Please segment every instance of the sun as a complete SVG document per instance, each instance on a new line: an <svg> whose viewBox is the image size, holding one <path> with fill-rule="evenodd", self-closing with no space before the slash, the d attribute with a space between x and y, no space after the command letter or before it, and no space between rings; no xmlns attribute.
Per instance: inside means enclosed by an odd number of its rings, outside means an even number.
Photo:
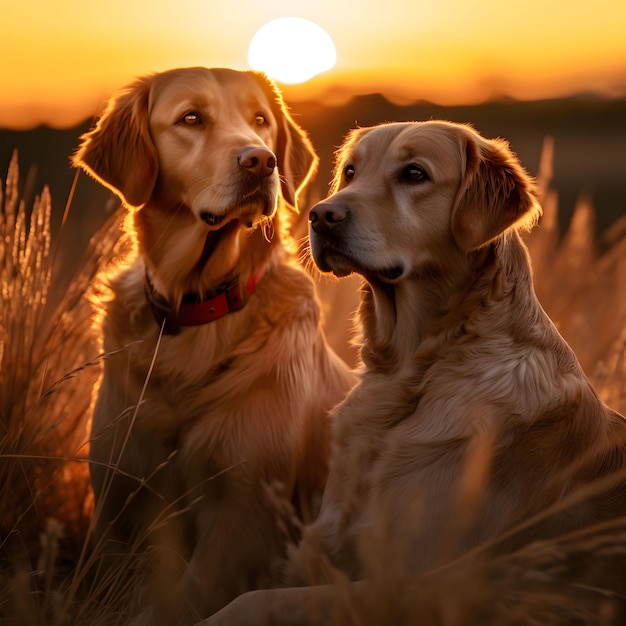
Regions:
<svg viewBox="0 0 626 626"><path fill-rule="evenodd" d="M248 51L248 62L252 68L263 72L277 81L289 84L302 83L323 72L330 70L336 64L336 49L331 37L322 27L306 19L295 17L282 17L274 20L266 24L257 31L251 40Z"/></svg>

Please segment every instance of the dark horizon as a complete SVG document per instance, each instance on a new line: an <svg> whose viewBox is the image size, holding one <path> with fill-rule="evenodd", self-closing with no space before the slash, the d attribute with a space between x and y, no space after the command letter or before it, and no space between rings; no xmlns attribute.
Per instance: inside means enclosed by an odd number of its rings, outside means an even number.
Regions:
<svg viewBox="0 0 626 626"><path fill-rule="evenodd" d="M395 104L379 93L353 97L347 105L337 106L311 100L289 104L294 118L310 135L320 157L320 166L310 194L320 198L326 195L331 175L334 151L350 128L392 121L439 119L472 124L485 138L501 137L507 140L529 172L536 176L544 138L549 135L554 138L554 173L552 186L559 194L560 230L566 229L579 197L588 196L596 210L596 227L598 236L626 213L626 98L613 99L591 94L582 94L562 99L527 101L504 99L474 105L446 106L423 102L407 105ZM28 209L45 184L50 187L53 207L53 229L60 224L75 174L68 160L78 145L80 135L89 129L94 119L87 119L78 125L64 130L41 126L28 130L0 129L0 179L4 180L12 153L18 150L22 196ZM70 212L71 241L84 245L106 216L118 203L114 196L82 173L77 184Z"/></svg>

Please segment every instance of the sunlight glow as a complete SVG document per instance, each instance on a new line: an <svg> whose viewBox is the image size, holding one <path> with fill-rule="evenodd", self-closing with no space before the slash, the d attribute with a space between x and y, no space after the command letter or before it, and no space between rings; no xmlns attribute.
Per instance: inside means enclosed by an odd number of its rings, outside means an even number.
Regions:
<svg viewBox="0 0 626 626"><path fill-rule="evenodd" d="M278 32L267 27L250 43L255 31L276 17L294 15L294 0L239 0L236 4L229 0L109 0L105 2L68 0L0 0L0 56L4 61L0 83L0 127L29 128L41 124L67 128L99 113L110 95L138 76L179 67L199 66L263 69L278 81L288 103L318 98L338 106L356 95L379 93L399 104L426 100L442 105L470 104L502 97L527 100L560 98L583 92L618 98L626 97L626 2L622 0L596 0L591 11L587 2L531 0L511 4L500 0L440 0L421 11L413 0L368 0L358 3L318 0L298 4L298 14L329 32L312 42L298 28L305 19L278 20Z"/></svg>
<svg viewBox="0 0 626 626"><path fill-rule="evenodd" d="M291 84L303 83L323 72L330 70L336 64L336 53L335 46L329 34L317 24L301 18L285 17L273 20L260 28L252 38L248 51L248 61L251 67L264 72L272 78L284 83Z"/></svg>

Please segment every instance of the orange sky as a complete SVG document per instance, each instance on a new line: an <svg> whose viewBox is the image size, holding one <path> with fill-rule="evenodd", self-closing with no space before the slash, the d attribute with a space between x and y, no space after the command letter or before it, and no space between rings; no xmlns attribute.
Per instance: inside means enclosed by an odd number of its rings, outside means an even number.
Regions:
<svg viewBox="0 0 626 626"><path fill-rule="evenodd" d="M288 101L311 96L339 100L353 94L381 91L396 101L426 99L445 104L475 102L501 94L527 99L561 96L580 91L599 91L612 95L626 95L626 2L622 0L516 0L441 0L425 2L418 0L320 0L297 4L290 0L203 0L0 0L0 52L3 63L0 84L0 127L24 128L40 123L60 126L73 124L99 112L105 99L136 75L188 65L225 66L248 70L247 50L250 39L259 27L275 17L294 15L312 20L327 30L336 44L338 60L336 68L302 86L283 87Z"/></svg>

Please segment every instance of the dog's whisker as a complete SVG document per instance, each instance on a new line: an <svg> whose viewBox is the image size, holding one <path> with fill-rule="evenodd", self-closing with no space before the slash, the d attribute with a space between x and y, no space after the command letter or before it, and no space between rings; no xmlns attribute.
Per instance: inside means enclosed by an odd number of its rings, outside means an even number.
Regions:
<svg viewBox="0 0 626 626"><path fill-rule="evenodd" d="M269 219L265 219L261 224L263 235L266 242L271 243L274 237L275 233L274 225L273 221Z"/></svg>

